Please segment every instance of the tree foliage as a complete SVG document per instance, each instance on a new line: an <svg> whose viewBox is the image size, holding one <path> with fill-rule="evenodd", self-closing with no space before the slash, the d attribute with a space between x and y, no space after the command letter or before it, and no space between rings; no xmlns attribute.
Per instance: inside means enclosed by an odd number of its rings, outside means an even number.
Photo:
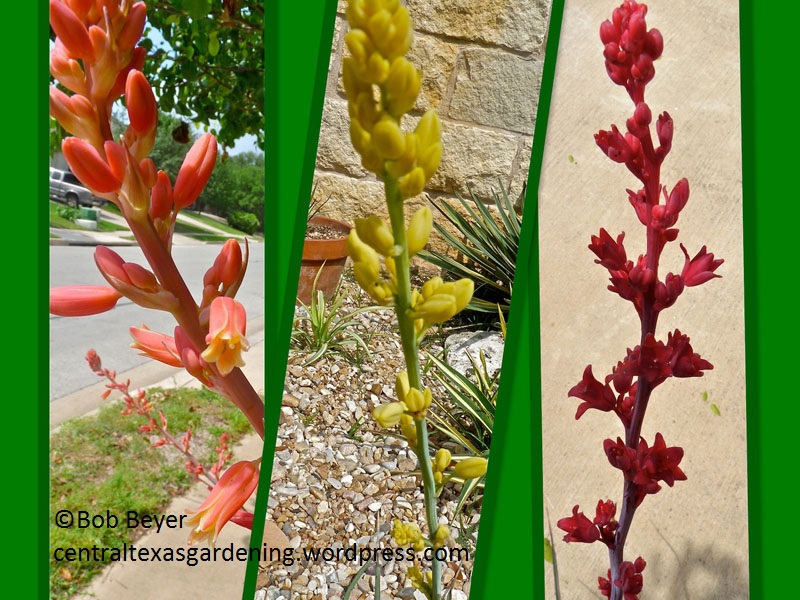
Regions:
<svg viewBox="0 0 800 600"><path fill-rule="evenodd" d="M230 147L245 134L255 135L261 148L264 140L264 39L264 0L153 0L147 2L148 24L142 44L148 49L148 58L145 62L145 72L158 97L161 110L182 115L214 132L223 146Z"/></svg>

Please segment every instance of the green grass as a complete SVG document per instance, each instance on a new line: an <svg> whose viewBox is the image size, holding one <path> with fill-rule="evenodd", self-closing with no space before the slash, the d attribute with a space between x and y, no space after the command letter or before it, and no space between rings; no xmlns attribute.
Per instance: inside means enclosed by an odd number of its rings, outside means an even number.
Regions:
<svg viewBox="0 0 800 600"><path fill-rule="evenodd" d="M113 402L103 406L97 415L68 421L50 440L50 524L54 522L55 515L59 510L88 511L91 515L112 513L120 517L120 524L115 528L59 528L50 526L50 600L65 600L87 585L104 567L104 563L89 561L56 563L52 556L56 548L108 547L117 548L134 540L124 521L127 511L136 511L142 514L162 514L169 500L192 485L193 477L184 470L185 459L177 451L166 447L151 449L152 439L138 430L147 420L136 414L125 416L120 414L124 404ZM154 417L162 410L169 423L169 430L178 440L189 427L193 434L192 452L208 465L216 461L215 447L220 434L227 432L231 435L230 447L251 427L244 415L227 400L209 390L150 390L149 399L154 405Z"/></svg>
<svg viewBox="0 0 800 600"><path fill-rule="evenodd" d="M230 226L226 223L222 223L206 215L193 212L188 212L184 211L183 214L188 217L194 219L232 235L242 236L246 236L246 234Z"/></svg>
<svg viewBox="0 0 800 600"><path fill-rule="evenodd" d="M88 230L80 226L59 213L68 207L62 204L50 201L49 206L49 223L50 227L65 229L80 230ZM126 230L127 228L110 222L99 220L97 231L106 232Z"/></svg>

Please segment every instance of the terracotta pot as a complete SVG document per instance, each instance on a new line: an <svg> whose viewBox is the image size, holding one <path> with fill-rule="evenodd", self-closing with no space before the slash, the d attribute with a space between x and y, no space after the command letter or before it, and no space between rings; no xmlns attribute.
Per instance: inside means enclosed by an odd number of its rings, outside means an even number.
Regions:
<svg viewBox="0 0 800 600"><path fill-rule="evenodd" d="M304 242L298 289L297 299L304 304L310 304L313 290L321 290L327 299L331 297L339 284L344 266L347 259L347 239L351 226L341 221L321 216L315 216L309 223L313 224L326 225L341 232L341 237L334 239L312 239L306 238ZM313 282L317 279L315 289Z"/></svg>

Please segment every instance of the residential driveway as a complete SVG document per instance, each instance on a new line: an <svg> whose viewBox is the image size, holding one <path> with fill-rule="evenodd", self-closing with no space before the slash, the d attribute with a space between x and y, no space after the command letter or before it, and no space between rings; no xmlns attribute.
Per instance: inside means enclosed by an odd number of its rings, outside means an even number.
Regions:
<svg viewBox="0 0 800 600"><path fill-rule="evenodd" d="M662 181L671 188L683 176L690 181L691 197L677 224L681 241L693 256L703 245L726 262L719 271L723 278L686 290L674 306L662 313L658 329L660 339L676 328L689 335L695 350L716 365L704 378L668 380L654 391L642 434L651 444L656 432L662 432L668 446L682 446L686 452L681 466L689 478L646 498L637 513L626 545L626 559L646 558L643 599L652 600L748 598L747 477L743 295L741 162L738 3L713 0L691 2L649 2L648 25L662 30L665 50L645 96L655 116L666 109L675 121L673 147L662 168ZM639 341L638 320L632 306L607 290L607 270L595 264L587 243L604 226L613 236L624 230L629 259L644 253L643 230L627 200L625 189L641 187L624 166L609 161L594 144L593 134L615 123L623 129L633 107L626 93L606 77L598 29L619 3L566 1L547 137L539 204L541 274L544 492L556 539L562 598L573 600L598 598L597 580L608 568L607 550L599 544L564 544L554 524L577 504L592 518L599 498L621 503L622 477L603 454L603 439L622 436L622 427L613 415L590 410L577 422L574 417L579 400L566 397L588 363L600 379ZM664 251L660 273L680 272L684 259L676 242ZM547 598L554 598L551 568L546 567ZM722 416L713 414L710 403L718 405Z"/></svg>

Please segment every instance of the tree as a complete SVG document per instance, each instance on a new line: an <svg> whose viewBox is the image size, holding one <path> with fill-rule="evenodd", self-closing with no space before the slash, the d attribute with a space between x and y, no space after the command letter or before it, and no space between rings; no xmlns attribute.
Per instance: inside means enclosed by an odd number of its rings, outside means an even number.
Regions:
<svg viewBox="0 0 800 600"><path fill-rule="evenodd" d="M184 115L196 123L209 126L223 146L230 147L245 134L254 134L262 148L264 139L264 9L263 0L223 0L219 3L208 0L154 0L147 2L148 24L142 45L148 49L145 72L158 97L161 110Z"/></svg>

